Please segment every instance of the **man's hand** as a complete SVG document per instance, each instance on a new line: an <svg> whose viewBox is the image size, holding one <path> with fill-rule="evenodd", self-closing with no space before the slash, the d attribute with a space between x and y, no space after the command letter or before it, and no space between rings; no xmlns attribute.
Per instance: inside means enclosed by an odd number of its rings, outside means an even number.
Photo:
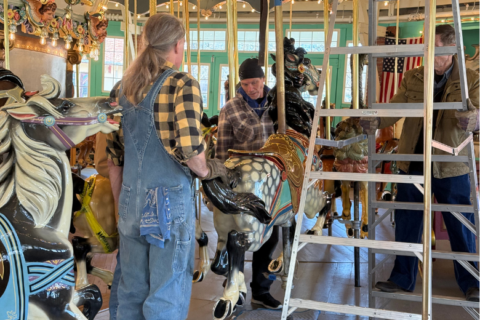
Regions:
<svg viewBox="0 0 480 320"><path fill-rule="evenodd" d="M455 111L455 115L458 120L458 127L468 132L475 131L479 129L479 116L478 109L475 108L469 98L467 101L468 111Z"/></svg>
<svg viewBox="0 0 480 320"><path fill-rule="evenodd" d="M216 178L220 178L224 184L229 185L228 170L225 166L222 160L218 159L208 159L206 164L209 170L208 174L207 175L203 177L198 177L202 180L210 180Z"/></svg>
<svg viewBox="0 0 480 320"><path fill-rule="evenodd" d="M376 117L361 117L359 121L359 125L363 128L364 133L369 134L367 135L374 134L375 134L377 129L378 129L380 121L380 118Z"/></svg>

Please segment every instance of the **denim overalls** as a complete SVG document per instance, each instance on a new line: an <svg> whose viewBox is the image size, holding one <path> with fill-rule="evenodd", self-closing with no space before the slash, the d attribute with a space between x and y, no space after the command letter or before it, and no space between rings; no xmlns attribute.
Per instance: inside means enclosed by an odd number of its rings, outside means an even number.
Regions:
<svg viewBox="0 0 480 320"><path fill-rule="evenodd" d="M190 299L193 273L194 253L194 203L190 171L167 152L157 135L154 119L154 103L157 95L165 80L175 70L169 69L158 78L145 98L136 107L123 96L120 101L123 111L123 126L125 147L123 180L119 203L120 258L122 274L118 290L119 305L117 315L117 320L157 319L162 320L182 320L187 317ZM164 214L169 214L170 239L164 241L164 249L149 243L144 236L140 236L140 222L148 194L155 194L158 198L158 202L163 204L159 217Z"/></svg>

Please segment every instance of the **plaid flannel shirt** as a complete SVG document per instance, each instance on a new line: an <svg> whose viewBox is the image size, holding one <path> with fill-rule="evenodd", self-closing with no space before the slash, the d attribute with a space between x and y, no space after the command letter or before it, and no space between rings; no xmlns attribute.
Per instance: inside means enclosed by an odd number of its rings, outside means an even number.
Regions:
<svg viewBox="0 0 480 320"><path fill-rule="evenodd" d="M199 84L195 78L187 73L177 71L168 77L159 92L154 104L154 118L157 134L167 152L172 155L180 162L185 162L204 151L206 146L202 135L201 126L201 120L203 112L203 107ZM107 156L118 166L123 166L124 156L124 150L123 131L120 127L120 130L112 133L107 136ZM118 82L111 92L110 97L118 102L120 95L120 86ZM169 68L173 68L173 64L167 61L162 68L162 72ZM143 96L145 97L153 84L153 82L143 90ZM117 117L116 121L121 120Z"/></svg>
<svg viewBox="0 0 480 320"><path fill-rule="evenodd" d="M220 159L224 161L229 158L228 149L247 150L258 150L264 145L270 135L274 133L274 129L273 122L266 110L260 118L256 113L247 103L243 98L241 94L237 93L236 97L227 102L220 112L218 130L216 149L216 158Z"/></svg>

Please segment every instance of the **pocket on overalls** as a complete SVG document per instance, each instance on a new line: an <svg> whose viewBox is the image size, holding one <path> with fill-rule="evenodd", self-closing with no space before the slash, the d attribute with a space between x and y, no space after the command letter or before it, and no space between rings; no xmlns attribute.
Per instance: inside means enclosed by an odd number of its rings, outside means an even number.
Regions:
<svg viewBox="0 0 480 320"><path fill-rule="evenodd" d="M129 202L130 194L130 187L125 186L122 182L122 185L119 202L119 215L121 219L125 220L127 215Z"/></svg>

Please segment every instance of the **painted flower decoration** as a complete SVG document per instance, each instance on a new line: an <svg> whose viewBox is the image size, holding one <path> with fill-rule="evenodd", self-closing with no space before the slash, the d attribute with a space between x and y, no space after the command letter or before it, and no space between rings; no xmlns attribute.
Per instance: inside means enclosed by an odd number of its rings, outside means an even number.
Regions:
<svg viewBox="0 0 480 320"><path fill-rule="evenodd" d="M9 19L13 19L15 14L12 9L9 9L7 13L7 15Z"/></svg>
<svg viewBox="0 0 480 320"><path fill-rule="evenodd" d="M84 27L83 29L82 25L79 25L77 28L77 32L81 34L84 32Z"/></svg>
<svg viewBox="0 0 480 320"><path fill-rule="evenodd" d="M57 28L58 24L56 20L52 20L50 24L51 27L53 28Z"/></svg>

